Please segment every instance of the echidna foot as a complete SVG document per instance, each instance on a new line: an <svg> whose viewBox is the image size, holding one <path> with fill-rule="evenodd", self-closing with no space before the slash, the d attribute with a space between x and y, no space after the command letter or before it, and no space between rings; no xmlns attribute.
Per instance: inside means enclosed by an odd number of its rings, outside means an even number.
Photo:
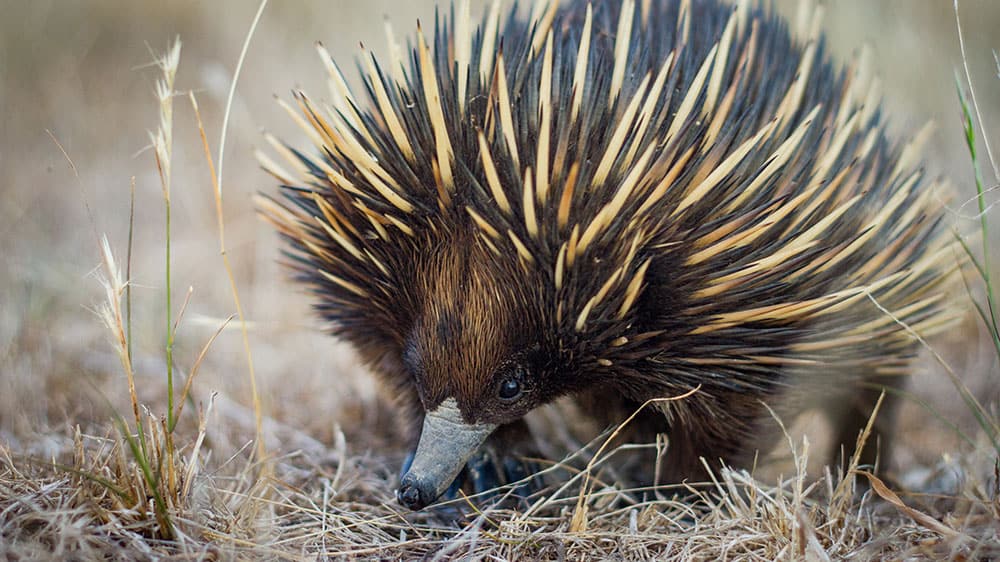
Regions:
<svg viewBox="0 0 1000 562"><path fill-rule="evenodd" d="M471 483L472 492L485 501L498 497L513 498L517 500L526 500L530 495L544 487L541 477L537 475L540 468L535 462L521 457L506 455L500 455L490 447L484 447L468 462L464 471L466 477Z"/></svg>

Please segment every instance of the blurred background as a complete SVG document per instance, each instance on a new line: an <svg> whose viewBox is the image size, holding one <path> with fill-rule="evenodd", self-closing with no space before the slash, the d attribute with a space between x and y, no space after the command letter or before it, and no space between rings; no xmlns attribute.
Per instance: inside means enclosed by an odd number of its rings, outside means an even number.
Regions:
<svg viewBox="0 0 1000 562"><path fill-rule="evenodd" d="M128 390L105 328L92 311L102 297L95 273L100 264L98 237L106 233L121 262L127 247L131 178L135 178L135 225L132 270L138 386L142 400L163 405L164 287L164 205L148 135L159 124L153 84L160 74L150 63L177 37L183 44L176 90L196 92L213 152L217 150L224 103L239 52L257 7L254 2L177 0L172 2L0 0L0 341L0 441L34 454L63 451L73 423L105 425L109 417L102 396L123 412ZM346 348L319 333L306 296L288 283L276 262L280 251L273 230L256 218L250 198L256 192L275 192L275 182L258 168L252 149L266 147L261 130L303 144L301 135L273 99L300 87L318 98L326 98L325 72L315 52L314 41L325 42L355 86L358 82L352 62L360 43L384 53L383 16L389 16L399 36L409 36L418 18L428 22L435 16L432 2L328 0L269 4L252 41L232 110L225 161L224 196L228 251L251 329L253 355L266 407L275 424L298 428L328 444L336 421L351 422L348 427L392 427L391 413L374 406L374 385ZM930 173L950 177L958 191L955 208L974 194L969 156L962 137L954 75L963 69L952 2L924 0L839 0L826 6L825 28L835 57L844 62L864 44L871 45L876 71L882 78L891 131L903 137L933 118L939 126L926 151ZM182 96L175 100L172 201L174 306L178 308L190 286L194 291L178 331L177 356L182 373L190 368L205 341L235 309L219 250L210 177L190 103ZM990 140L1000 146L1000 84L993 52L1000 24L1000 2L968 0L959 5L970 69ZM252 429L245 358L236 324L222 334L207 356L195 387L196 400L219 390L221 423ZM937 344L984 403L996 403L997 386L987 377L997 369L972 318ZM954 433L927 431L928 417L914 406L904 426L912 459L930 462L956 442ZM939 367L927 360L913 387L954 420L969 415ZM954 218L963 233L976 230L974 203ZM777 9L793 18L797 2L779 1ZM997 184L991 170L983 169L988 188ZM75 173L55 141L63 147L75 166ZM473 0L475 14L486 2Z"/></svg>

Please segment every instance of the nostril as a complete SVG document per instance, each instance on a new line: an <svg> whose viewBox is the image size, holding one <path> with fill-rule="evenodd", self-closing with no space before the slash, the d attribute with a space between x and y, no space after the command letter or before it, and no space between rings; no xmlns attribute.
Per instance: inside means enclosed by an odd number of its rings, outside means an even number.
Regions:
<svg viewBox="0 0 1000 562"><path fill-rule="evenodd" d="M404 506L412 510L417 510L421 508L425 505L421 499L421 495L418 487L411 483L403 482L397 492L397 500Z"/></svg>

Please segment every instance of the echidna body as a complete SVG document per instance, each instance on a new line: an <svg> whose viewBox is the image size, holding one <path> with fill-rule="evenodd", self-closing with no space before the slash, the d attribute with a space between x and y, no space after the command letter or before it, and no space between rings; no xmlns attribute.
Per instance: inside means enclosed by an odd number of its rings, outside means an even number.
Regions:
<svg viewBox="0 0 1000 562"><path fill-rule="evenodd" d="M321 47L331 77L332 107L320 107L298 93L298 120L320 151L314 157L275 142L297 174L266 163L283 184L287 205L268 199L263 209L288 241L298 278L311 287L334 334L352 343L398 397L406 415L423 424L416 455L398 493L402 503L416 509L436 499L494 430L563 395L578 396L600 420L653 399L691 395L654 404L662 415L642 418L647 430L668 434L667 475L675 479L696 475L702 464L744 461L775 424L765 406L789 416L815 403L815 395L844 414L839 443L851 445L879 393L869 385L896 384L916 347L910 331L925 334L944 324L943 296L949 256L939 203L915 162L916 143L901 147L885 139L875 89L856 66L840 72L828 60L815 18L806 18L795 37L780 19L746 0L733 7L714 1L565 1L502 12L495 2L479 26L471 23L467 0L436 24L431 40L420 28L406 60L390 34L390 58L383 64L364 54L366 104L351 94L338 68Z"/></svg>

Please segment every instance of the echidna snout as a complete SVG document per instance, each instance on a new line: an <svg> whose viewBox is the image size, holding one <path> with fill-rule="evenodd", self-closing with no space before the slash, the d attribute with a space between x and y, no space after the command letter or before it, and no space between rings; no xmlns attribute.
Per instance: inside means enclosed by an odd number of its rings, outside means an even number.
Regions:
<svg viewBox="0 0 1000 562"><path fill-rule="evenodd" d="M419 442L411 465L402 477L397 493L397 498L401 504L411 509L420 509L436 500L450 485L469 459L497 427L493 424L469 424L464 421L455 400L450 397L425 416Z"/></svg>

